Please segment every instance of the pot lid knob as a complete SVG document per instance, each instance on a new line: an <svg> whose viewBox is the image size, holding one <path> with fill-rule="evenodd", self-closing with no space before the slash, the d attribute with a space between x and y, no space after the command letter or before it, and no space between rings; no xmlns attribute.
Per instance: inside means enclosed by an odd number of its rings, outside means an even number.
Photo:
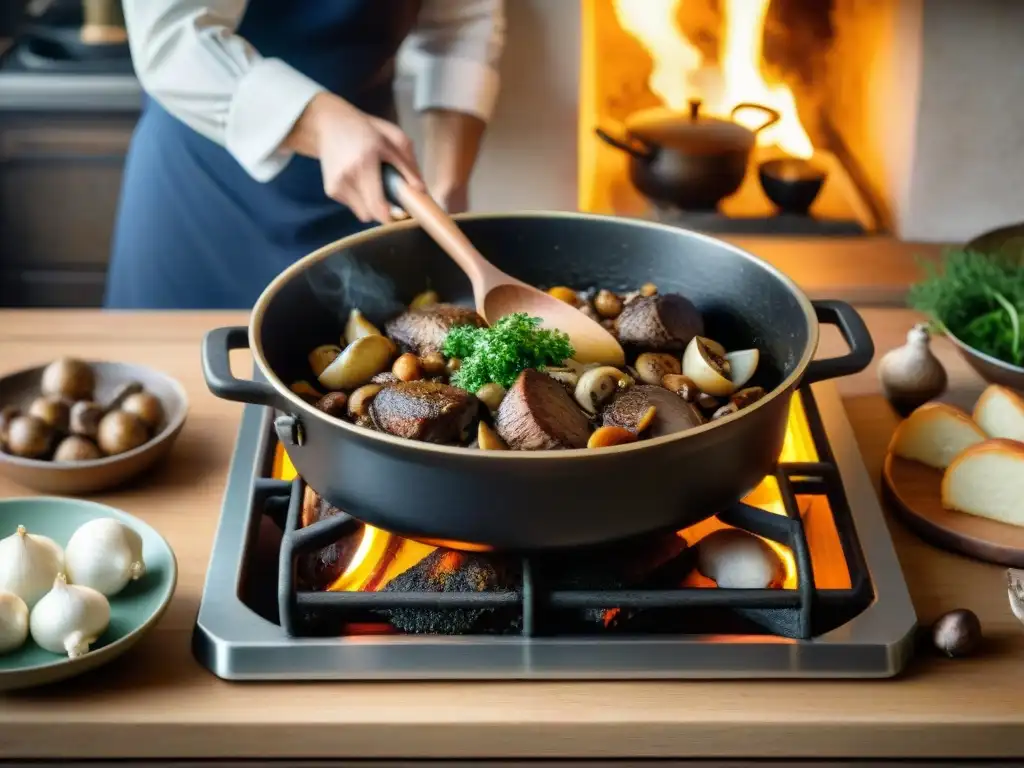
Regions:
<svg viewBox="0 0 1024 768"><path fill-rule="evenodd" d="M699 115L702 102L700 99L690 99L689 102L690 120L696 120L701 116Z"/></svg>

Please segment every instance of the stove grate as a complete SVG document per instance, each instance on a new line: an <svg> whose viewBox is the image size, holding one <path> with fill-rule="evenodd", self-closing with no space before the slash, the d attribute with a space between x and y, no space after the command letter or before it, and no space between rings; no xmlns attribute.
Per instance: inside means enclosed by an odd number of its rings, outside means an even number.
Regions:
<svg viewBox="0 0 1024 768"><path fill-rule="evenodd" d="M362 523L344 513L301 527L301 514L305 485L300 476L292 481L263 481L260 490L270 513L282 528L278 581L278 607L281 625L290 636L297 637L329 631L392 611L477 612L498 611L516 614L517 619L510 626L527 638L559 634L559 617L568 612L624 610L635 616L654 611L697 612L710 609L729 610L749 620L771 633L794 639L809 639L826 626L834 626L837 616L850 619L871 601L872 591L840 478L809 389L803 389L802 397L820 462L780 463L775 474L785 513L781 515L738 502L717 516L722 523L783 545L791 550L796 572L796 589L733 589L679 586L677 579L670 588L569 588L547 577L543 554L518 557L517 585L474 591L397 590L338 592L301 590L296 583L297 559L304 554L314 552L360 530ZM820 589L815 586L810 551L797 496L826 496L834 515L852 583L849 589Z"/></svg>

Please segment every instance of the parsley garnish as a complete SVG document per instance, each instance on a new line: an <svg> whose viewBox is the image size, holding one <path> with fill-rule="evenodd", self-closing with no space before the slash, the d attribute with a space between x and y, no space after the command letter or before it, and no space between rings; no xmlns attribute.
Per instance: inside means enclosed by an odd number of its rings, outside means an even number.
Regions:
<svg viewBox="0 0 1024 768"><path fill-rule="evenodd" d="M541 370L548 365L558 365L575 354L567 335L560 331L539 328L542 319L515 312L502 318L492 326L483 328L466 325L452 328L446 336L443 350L446 356L461 358L461 367L451 376L451 383L470 392L476 392L486 384L493 382L507 388L511 387L520 373L529 368Z"/></svg>

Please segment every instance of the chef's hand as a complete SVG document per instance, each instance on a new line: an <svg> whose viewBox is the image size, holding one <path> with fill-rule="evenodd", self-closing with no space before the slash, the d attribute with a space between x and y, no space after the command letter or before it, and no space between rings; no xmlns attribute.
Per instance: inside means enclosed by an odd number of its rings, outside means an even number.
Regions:
<svg viewBox="0 0 1024 768"><path fill-rule="evenodd" d="M392 221L391 208L384 195L381 170L382 162L391 163L414 189L424 191L425 187L415 158L412 141L397 125L366 114L338 96L324 92L313 98L284 144L297 151L320 159L324 189L328 196L350 208L361 222L378 221L384 223Z"/></svg>

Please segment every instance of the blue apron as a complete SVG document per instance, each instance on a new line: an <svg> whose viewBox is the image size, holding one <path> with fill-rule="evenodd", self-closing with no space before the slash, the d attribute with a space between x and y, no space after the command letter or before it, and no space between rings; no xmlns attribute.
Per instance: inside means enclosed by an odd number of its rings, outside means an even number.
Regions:
<svg viewBox="0 0 1024 768"><path fill-rule="evenodd" d="M255 182L226 150L192 130L148 98L127 155L104 306L114 309L249 309L269 282L297 259L329 242L365 228L349 210L325 196L318 160L297 156L271 182ZM279 58L368 113L394 121L392 83L396 50L415 24L419 0L251 0L238 30L263 56Z"/></svg>

